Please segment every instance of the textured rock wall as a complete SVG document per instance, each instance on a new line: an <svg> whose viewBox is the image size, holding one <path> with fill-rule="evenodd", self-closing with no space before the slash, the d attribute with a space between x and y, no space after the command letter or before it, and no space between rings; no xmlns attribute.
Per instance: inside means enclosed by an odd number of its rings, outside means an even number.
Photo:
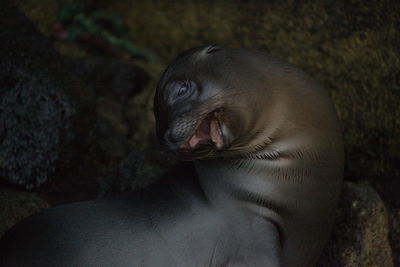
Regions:
<svg viewBox="0 0 400 267"><path fill-rule="evenodd" d="M394 266L393 261L392 250L389 239L390 226L388 211L384 203L375 190L367 182L357 183L348 182L344 184L339 206L338 215L334 227L331 239L325 250L320 260L320 267L329 267L344 266L348 267L367 266L373 266L378 267L382 266L389 267Z"/></svg>
<svg viewBox="0 0 400 267"><path fill-rule="evenodd" d="M0 176L8 181L31 188L41 185L54 172L61 153L60 149L71 141L74 134L71 130L72 123L71 118L74 113L74 108L66 94L64 85L57 79L57 75L50 75L51 68L57 58L50 61L51 54L56 52L49 49L44 51L43 46L52 47L46 40L37 35L28 20L14 9L2 6L0 13L2 19L0 23L1 30L0 35L1 44L0 55L0 77L1 81L0 90L0 134L1 138L0 149Z"/></svg>

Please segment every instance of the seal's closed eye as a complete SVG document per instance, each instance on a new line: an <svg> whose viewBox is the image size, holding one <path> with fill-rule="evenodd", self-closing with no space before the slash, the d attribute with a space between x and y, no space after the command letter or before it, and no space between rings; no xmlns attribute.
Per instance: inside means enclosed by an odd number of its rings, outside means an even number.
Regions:
<svg viewBox="0 0 400 267"><path fill-rule="evenodd" d="M178 97L182 96L188 92L190 88L190 83L189 81L185 81L181 83L180 87L176 96Z"/></svg>
<svg viewBox="0 0 400 267"><path fill-rule="evenodd" d="M211 45L206 48L207 49L206 52L207 54L218 51L222 49L222 47L218 45Z"/></svg>
<svg viewBox="0 0 400 267"><path fill-rule="evenodd" d="M166 86L167 89L163 92L163 95L164 99L168 105L173 105L179 103L180 103L188 98L195 92L197 87L195 83L189 80L185 80L177 79L168 83Z"/></svg>

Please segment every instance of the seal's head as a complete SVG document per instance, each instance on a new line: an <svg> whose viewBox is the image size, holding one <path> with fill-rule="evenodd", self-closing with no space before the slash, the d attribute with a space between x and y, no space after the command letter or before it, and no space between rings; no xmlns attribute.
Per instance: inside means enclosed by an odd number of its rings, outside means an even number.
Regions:
<svg viewBox="0 0 400 267"><path fill-rule="evenodd" d="M329 144L340 144L340 133L335 112L328 95L315 80L299 69L277 58L258 51L233 48L222 48L218 46L207 46L188 50L176 58L168 67L158 83L154 105L157 135L161 142L182 159L196 159L214 157L241 157L268 148L272 154L295 155L294 151L319 150L327 146L336 153L338 149Z"/></svg>
<svg viewBox="0 0 400 267"><path fill-rule="evenodd" d="M159 81L155 97L154 110L157 122L156 129L159 140L178 156L185 159L195 159L220 155L234 144L241 132L246 126L245 116L243 116L243 109L248 109L248 105L245 100L247 94L241 89L246 82L242 79L241 85L234 80L241 76L238 59L234 54L227 52L219 46L207 46L203 47L190 49L179 56L169 65ZM236 100L241 97L241 104Z"/></svg>

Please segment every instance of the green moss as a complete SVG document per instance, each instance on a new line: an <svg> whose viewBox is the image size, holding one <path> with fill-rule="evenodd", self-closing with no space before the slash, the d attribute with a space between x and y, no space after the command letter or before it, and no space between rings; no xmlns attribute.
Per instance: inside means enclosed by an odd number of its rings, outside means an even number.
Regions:
<svg viewBox="0 0 400 267"><path fill-rule="evenodd" d="M53 26L56 21L57 12L59 5L60 1L56 0L20 0L16 1L16 6L34 23L37 30L41 33L45 35L49 35L51 27Z"/></svg>
<svg viewBox="0 0 400 267"><path fill-rule="evenodd" d="M138 65L149 73L151 78L149 83L143 91L129 102L126 109L129 122L133 127L132 135L130 138L134 146L140 150L146 149L154 147L154 140L151 139L155 132L155 121L153 113L153 105L154 91L156 87L158 79L161 76L164 66L160 64L153 64L141 62L135 62Z"/></svg>
<svg viewBox="0 0 400 267"><path fill-rule="evenodd" d="M54 47L60 55L69 57L74 58L81 58L87 55L87 54L77 43L70 41L65 42L63 41L54 41L53 43Z"/></svg>
<svg viewBox="0 0 400 267"><path fill-rule="evenodd" d="M21 192L21 191L5 189L0 189L0 236L6 232L9 228L22 219L40 210L45 208L49 208L49 206L46 202L35 195L36 194Z"/></svg>

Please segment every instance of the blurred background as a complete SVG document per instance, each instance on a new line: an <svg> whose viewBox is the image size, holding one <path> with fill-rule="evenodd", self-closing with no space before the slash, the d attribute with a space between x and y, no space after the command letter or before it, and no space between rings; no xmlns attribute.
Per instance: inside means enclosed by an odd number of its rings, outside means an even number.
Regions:
<svg viewBox="0 0 400 267"><path fill-rule="evenodd" d="M83 1L61 0L19 0L0 2L0 235L23 218L42 209L67 203L127 192L149 184L166 175L195 175L190 163L180 163L159 147L154 135L153 96L158 79L169 62L180 53L189 48L209 44L258 49L282 58L305 70L322 83L332 97L343 126L346 156L345 182L337 220L332 237L321 260L321 266L400 266L400 45L400 3L394 0L358 1L253 0L217 1L184 0L174 1L152 0L87 0Z"/></svg>

